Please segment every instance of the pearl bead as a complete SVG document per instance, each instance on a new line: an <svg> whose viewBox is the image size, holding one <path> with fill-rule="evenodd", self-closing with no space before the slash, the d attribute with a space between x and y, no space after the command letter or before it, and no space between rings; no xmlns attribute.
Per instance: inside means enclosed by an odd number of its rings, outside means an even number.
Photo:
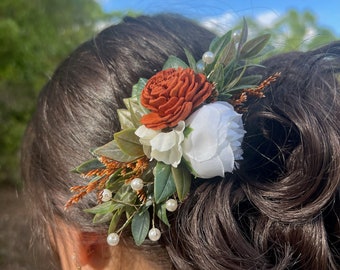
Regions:
<svg viewBox="0 0 340 270"><path fill-rule="evenodd" d="M143 182L143 180L139 178L135 178L131 181L130 185L133 190L138 191L142 189L144 185Z"/></svg>
<svg viewBox="0 0 340 270"><path fill-rule="evenodd" d="M207 63L205 64L209 64L213 63L213 62L215 58L215 56L213 52L209 51L208 51L204 53L202 57L203 62Z"/></svg>
<svg viewBox="0 0 340 270"><path fill-rule="evenodd" d="M166 204L166 208L169 212L173 212L177 209L178 205L177 201L174 199L170 199L166 201L165 206Z"/></svg>
<svg viewBox="0 0 340 270"><path fill-rule="evenodd" d="M112 192L108 189L104 189L102 192L102 202L106 202L112 199Z"/></svg>
<svg viewBox="0 0 340 270"><path fill-rule="evenodd" d="M116 233L110 233L107 237L107 243L111 246L116 246L119 242L119 235Z"/></svg>
<svg viewBox="0 0 340 270"><path fill-rule="evenodd" d="M149 239L152 241L158 241L160 239L161 235L161 233L159 229L157 228L154 228L150 229L150 230L148 234Z"/></svg>
<svg viewBox="0 0 340 270"><path fill-rule="evenodd" d="M197 71L201 73L204 71L205 65L203 61L201 60L199 60L196 64Z"/></svg>

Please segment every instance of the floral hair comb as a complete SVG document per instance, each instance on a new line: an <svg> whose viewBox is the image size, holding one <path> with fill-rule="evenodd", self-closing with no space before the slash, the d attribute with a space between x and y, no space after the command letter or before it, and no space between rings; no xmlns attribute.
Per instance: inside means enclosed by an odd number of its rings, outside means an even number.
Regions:
<svg viewBox="0 0 340 270"><path fill-rule="evenodd" d="M148 80L142 79L133 87L132 96L124 100L127 109L118 109L121 131L114 134L114 139L106 144L92 151L94 158L73 169L90 181L86 186L75 186L70 189L76 194L65 204L66 208L77 202L90 192L97 192L98 205L84 211L94 215L93 223L107 222L109 225L107 241L109 245L118 245L120 233L129 225L136 245L141 245L148 236L151 241L157 241L161 235L160 230L154 226L156 216L164 223L170 227L166 213L176 211L179 202L183 201L189 194L191 183L195 177L203 178L222 177L228 172L232 172L237 161L242 159L241 143L245 133L240 112L245 110L244 103L249 96L263 97L263 89L280 75L275 74L258 84L263 78L259 75L244 76L245 70L252 65L248 60L259 55L269 39L269 35L263 35L247 41L248 32L246 22L239 36L233 35L232 31L214 40L200 61L196 62L190 52L185 50L189 65L172 55L165 64L162 70Z"/></svg>

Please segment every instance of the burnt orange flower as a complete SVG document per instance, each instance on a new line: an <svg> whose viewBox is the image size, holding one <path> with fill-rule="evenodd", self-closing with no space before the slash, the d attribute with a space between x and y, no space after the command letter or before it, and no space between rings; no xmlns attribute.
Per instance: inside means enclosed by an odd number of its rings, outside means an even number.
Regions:
<svg viewBox="0 0 340 270"><path fill-rule="evenodd" d="M205 74L197 74L190 68L182 69L184 68L171 68L159 72L149 79L145 87L142 92L141 99L141 104L152 112L141 117L141 123L145 125L148 128L158 130L168 127L174 127L181 121L186 119L192 112L196 108L204 102L211 94L213 89L213 85L207 81Z"/></svg>

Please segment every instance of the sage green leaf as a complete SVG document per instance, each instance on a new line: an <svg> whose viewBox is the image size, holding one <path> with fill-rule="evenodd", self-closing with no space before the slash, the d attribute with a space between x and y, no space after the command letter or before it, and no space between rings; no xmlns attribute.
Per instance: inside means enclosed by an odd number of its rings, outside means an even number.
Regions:
<svg viewBox="0 0 340 270"><path fill-rule="evenodd" d="M125 184L125 177L121 176L120 174L121 170L119 169L112 175L110 177L106 184L106 188L110 190L114 193L117 193L120 188Z"/></svg>
<svg viewBox="0 0 340 270"><path fill-rule="evenodd" d="M249 58L254 57L265 47L269 40L271 35L269 34L264 34L264 35L257 37L251 40L250 40L244 44L240 51L240 58L245 59Z"/></svg>
<svg viewBox="0 0 340 270"><path fill-rule="evenodd" d="M137 193L132 190L130 186L131 185L125 185L124 183L114 196L113 199L117 201L121 202L124 204L134 204L137 198Z"/></svg>
<svg viewBox="0 0 340 270"><path fill-rule="evenodd" d="M102 156L115 160L119 162L130 162L137 158L136 157L125 154L119 147L115 141L114 140L100 147L96 148L93 152L94 154L98 156Z"/></svg>
<svg viewBox="0 0 340 270"><path fill-rule="evenodd" d="M183 201L189 192L190 191L191 181L191 175L187 168L181 163L177 168L173 167L171 167L173 179L176 187L178 197L180 201Z"/></svg>
<svg viewBox="0 0 340 270"><path fill-rule="evenodd" d="M140 214L138 212L132 219L131 227L132 235L136 245L139 246L143 243L147 235L150 227L150 216L148 211L146 211Z"/></svg>
<svg viewBox="0 0 340 270"><path fill-rule="evenodd" d="M113 215L112 212L108 212L110 213L100 214L99 213L94 216L93 221L94 224L104 223L109 221L111 220Z"/></svg>
<svg viewBox="0 0 340 270"><path fill-rule="evenodd" d="M125 109L118 109L117 111L119 120L121 127L121 129L135 128L135 124L133 122L131 118L131 114L129 110Z"/></svg>
<svg viewBox="0 0 340 270"><path fill-rule="evenodd" d="M154 195L155 201L157 204L162 202L166 200L169 196L176 192L176 187L172 176L171 167L173 166L165 164L161 162L157 162L157 164L154 169Z"/></svg>
<svg viewBox="0 0 340 270"><path fill-rule="evenodd" d="M231 40L223 49L216 63L220 63L224 66L226 66L230 64L236 57L236 51L235 44L234 40Z"/></svg>
<svg viewBox="0 0 340 270"><path fill-rule="evenodd" d="M164 202L163 204L159 205L161 204L156 205L156 213L159 219L165 224L170 227L169 221L168 220L166 206Z"/></svg>
<svg viewBox="0 0 340 270"><path fill-rule="evenodd" d="M95 214L103 214L116 211L117 210L123 207L125 205L117 203L112 201L108 201L97 205L91 208L87 209L84 210L84 212Z"/></svg>
<svg viewBox="0 0 340 270"><path fill-rule="evenodd" d="M116 211L113 215L111 219L108 232L109 234L115 231L120 220L123 210L124 209L120 209Z"/></svg>
<svg viewBox="0 0 340 270"><path fill-rule="evenodd" d="M130 156L134 156L135 158L140 157L144 155L143 148L139 141L139 137L135 134L135 130L137 129L126 129L121 131L114 134L114 139L118 146L122 151L125 154Z"/></svg>
<svg viewBox="0 0 340 270"><path fill-rule="evenodd" d="M138 100L140 96L142 91L144 88L147 82L147 79L143 78L140 78L138 82L132 87L132 95L130 96L135 97L137 97Z"/></svg>
<svg viewBox="0 0 340 270"><path fill-rule="evenodd" d="M214 52L212 53L218 54L220 50L224 47L230 42L232 34L232 31L229 31L220 37L215 38L211 43L209 47L209 51Z"/></svg>
<svg viewBox="0 0 340 270"><path fill-rule="evenodd" d="M72 172L79 173L79 174L83 174L95 169L104 168L105 168L105 165L99 161L99 160L95 158L96 159L92 159L85 162L80 165L72 170Z"/></svg>
<svg viewBox="0 0 340 270"><path fill-rule="evenodd" d="M188 68L188 65L182 60L174 56L170 56L166 62L165 63L163 67L163 70L171 68L176 68L176 69L180 67L184 68Z"/></svg>
<svg viewBox="0 0 340 270"><path fill-rule="evenodd" d="M189 50L185 49L184 49L186 56L187 57L190 68L194 70L194 72L198 73L197 72L197 67L195 58L193 56Z"/></svg>
<svg viewBox="0 0 340 270"><path fill-rule="evenodd" d="M237 53L239 56L241 49L246 41L247 41L248 35L248 28L246 20L243 17L243 25L239 41L238 46Z"/></svg>

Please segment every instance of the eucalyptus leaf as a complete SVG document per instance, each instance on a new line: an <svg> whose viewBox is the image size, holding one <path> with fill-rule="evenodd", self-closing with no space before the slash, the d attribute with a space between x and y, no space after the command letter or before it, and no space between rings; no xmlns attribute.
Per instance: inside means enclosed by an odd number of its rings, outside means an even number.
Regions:
<svg viewBox="0 0 340 270"><path fill-rule="evenodd" d="M232 31L229 31L220 37L215 38L211 43L209 47L209 51L214 52L212 53L218 54L219 51L225 46L230 42L232 34Z"/></svg>
<svg viewBox="0 0 340 270"><path fill-rule="evenodd" d="M148 211L146 211L140 214L138 213L133 216L131 226L132 235L136 245L139 246L143 243L148 233L150 226L150 215Z"/></svg>
<svg viewBox="0 0 340 270"><path fill-rule="evenodd" d="M218 59L216 63L222 64L223 66L227 66L232 60L236 58L236 51L235 44L234 40L231 40L223 49L220 54Z"/></svg>
<svg viewBox="0 0 340 270"><path fill-rule="evenodd" d="M113 175L112 174L106 184L106 188L111 190L113 193L117 193L120 188L125 184L125 177L121 176L120 173L121 170L117 170Z"/></svg>
<svg viewBox="0 0 340 270"><path fill-rule="evenodd" d="M250 75L248 76L243 76L238 82L235 86L236 86L240 85L244 87L242 88L238 88L241 89L256 87L259 82L261 81L262 77L262 75Z"/></svg>
<svg viewBox="0 0 340 270"><path fill-rule="evenodd" d="M170 226L170 224L168 220L166 206L164 202L163 204L159 205L159 203L156 207L156 213L158 217L162 222L168 226Z"/></svg>
<svg viewBox="0 0 340 270"><path fill-rule="evenodd" d="M171 167L173 179L176 187L177 193L177 195L180 201L183 201L189 192L190 191L191 181L191 175L187 168L181 163L177 168L173 167Z"/></svg>
<svg viewBox="0 0 340 270"><path fill-rule="evenodd" d="M111 219L108 232L109 234L115 231L120 220L122 213L124 209L123 208L118 210L113 214L113 215Z"/></svg>
<svg viewBox="0 0 340 270"><path fill-rule="evenodd" d="M199 72L197 70L196 60L195 59L189 50L185 49L184 49L186 56L187 57L190 68L194 70L195 73Z"/></svg>
<svg viewBox="0 0 340 270"><path fill-rule="evenodd" d="M119 201L126 204L134 204L137 198L137 194L131 189L130 185L123 185L117 192L114 196L114 200Z"/></svg>
<svg viewBox="0 0 340 270"><path fill-rule="evenodd" d="M113 160L115 160L119 162L130 162L137 158L136 157L125 154L119 147L115 141L114 140L94 150L93 153L98 156L103 156Z"/></svg>
<svg viewBox="0 0 340 270"><path fill-rule="evenodd" d="M135 158L140 157L144 155L143 148L139 141L139 137L135 134L135 129L126 129L121 131L114 134L114 139L116 142L118 146L122 151L123 153L127 155L134 156Z"/></svg>
<svg viewBox="0 0 340 270"><path fill-rule="evenodd" d="M101 168L105 168L105 165L102 163L96 158L94 159L92 159L85 162L80 165L72 170L72 172L78 173L80 174L84 174L92 170Z"/></svg>
<svg viewBox="0 0 340 270"><path fill-rule="evenodd" d="M180 67L184 68L188 68L188 65L182 60L174 56L170 56L166 62L165 63L163 67L163 70L171 68L176 68L176 69Z"/></svg>
<svg viewBox="0 0 340 270"><path fill-rule="evenodd" d="M131 118L131 114L129 110L125 109L118 109L117 111L119 120L121 127L121 129L135 128L135 124L133 122Z"/></svg>
<svg viewBox="0 0 340 270"><path fill-rule="evenodd" d="M130 96L134 97L137 97L138 100L140 96L142 91L144 88L148 80L144 78L140 78L138 82L136 83L138 84L133 85L132 90L132 95Z"/></svg>
<svg viewBox="0 0 340 270"><path fill-rule="evenodd" d="M246 42L243 46L240 51L240 57L243 59L254 57L265 47L269 40L271 35L270 34L267 34L260 36Z"/></svg>
<svg viewBox="0 0 340 270"><path fill-rule="evenodd" d="M162 202L166 200L169 196L176 192L176 188L172 175L171 169L171 165L168 165L161 162L157 162L157 164L154 169L154 195L155 201L157 204Z"/></svg>
<svg viewBox="0 0 340 270"><path fill-rule="evenodd" d="M243 25L240 37L240 40L239 40L237 53L239 56L241 49L246 41L247 41L248 35L248 28L246 20L243 17Z"/></svg>
<svg viewBox="0 0 340 270"><path fill-rule="evenodd" d="M116 210L121 208L125 205L117 203L112 201L108 201L97 205L91 208L87 209L84 210L84 212L95 214L103 214L116 211Z"/></svg>
<svg viewBox="0 0 340 270"><path fill-rule="evenodd" d="M95 214L95 215L93 219L93 223L98 224L107 222L111 220L113 215L112 212L108 212L110 213L100 214L101 213Z"/></svg>

